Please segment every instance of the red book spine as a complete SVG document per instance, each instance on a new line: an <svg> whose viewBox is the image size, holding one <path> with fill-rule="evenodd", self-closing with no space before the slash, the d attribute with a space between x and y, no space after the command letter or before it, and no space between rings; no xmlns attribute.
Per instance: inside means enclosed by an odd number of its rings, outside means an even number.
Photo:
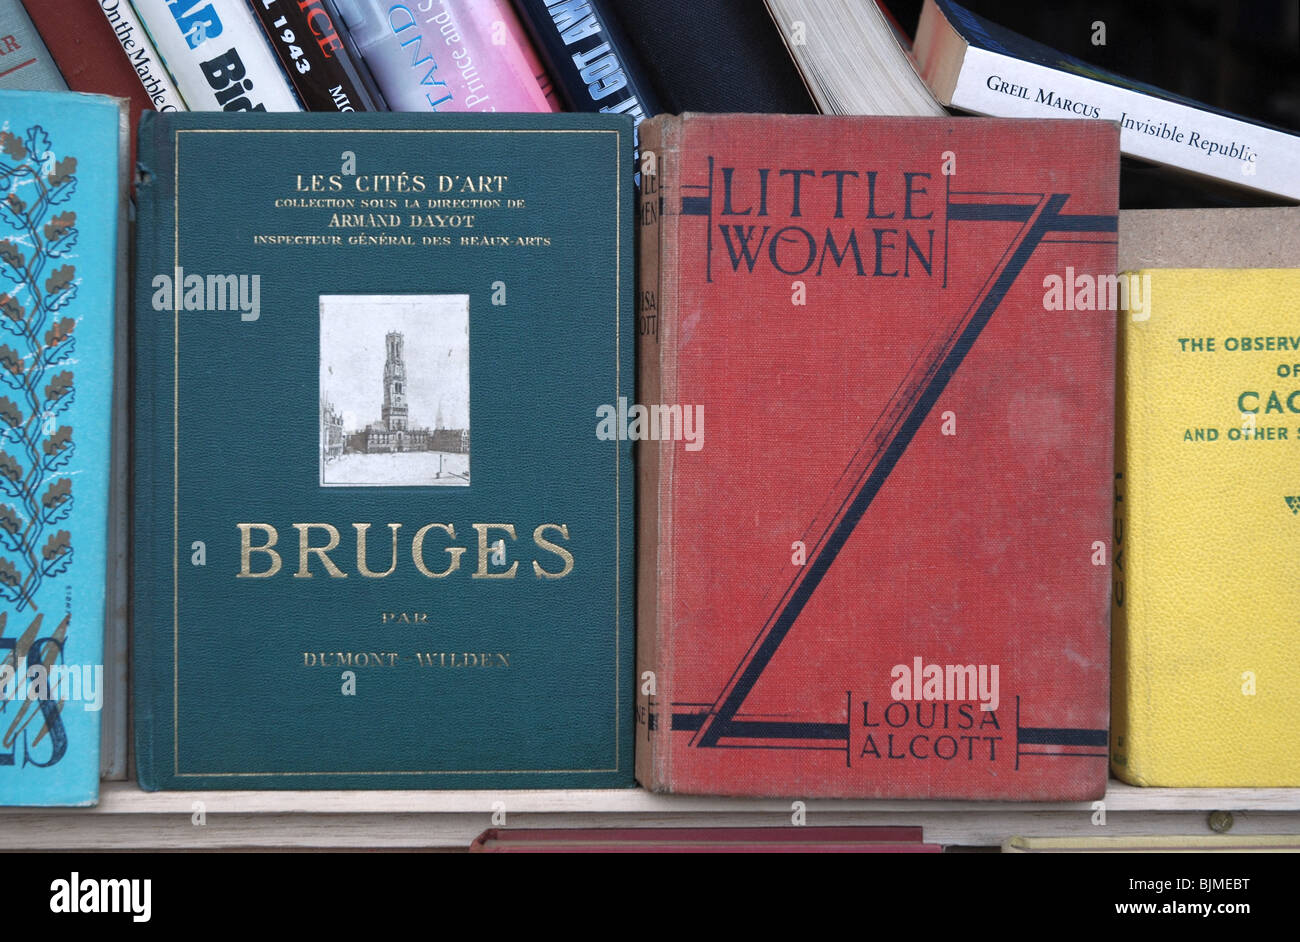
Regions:
<svg viewBox="0 0 1300 942"><path fill-rule="evenodd" d="M671 595L674 570L672 531L672 441L638 441L636 448L638 499L637 546L637 738L635 764L637 780L650 788L670 780L667 730L659 724L670 723L671 710L658 693L659 673L667 671L666 659L671 655L660 610L661 594ZM637 396L644 403L676 402L675 363L677 248L676 213L664 218L664 201L676 192L668 183L675 171L677 123L648 121L640 124L640 184L637 214L638 237L637 344Z"/></svg>
<svg viewBox="0 0 1300 942"><path fill-rule="evenodd" d="M127 58L97 0L23 0L25 8L72 91L103 94L130 100L131 168L134 166L137 127L141 110L153 110L152 102Z"/></svg>
<svg viewBox="0 0 1300 942"><path fill-rule="evenodd" d="M487 829L473 843L523 844L634 843L642 845L657 844L789 844L854 845L920 843L924 840L921 826L792 826L742 827L642 827L620 828L535 828Z"/></svg>
<svg viewBox="0 0 1300 942"><path fill-rule="evenodd" d="M798 854L827 853L861 854L866 853L942 853L942 845L913 843L830 844L806 843L725 843L721 844L699 843L642 843L632 842L615 844L596 843L517 844L497 844L471 845L470 853L506 853L539 854L562 853L669 853L676 854L687 853L726 854L749 853L763 854L784 853Z"/></svg>
<svg viewBox="0 0 1300 942"><path fill-rule="evenodd" d="M941 845L923 843L921 827L858 826L838 827L796 827L608 828L538 829L488 829L470 844L469 851L475 853L930 853L942 852Z"/></svg>
<svg viewBox="0 0 1300 942"><path fill-rule="evenodd" d="M153 107L136 73L127 60L97 0L23 0L26 9L72 90L110 95L130 99L135 123L141 109Z"/></svg>

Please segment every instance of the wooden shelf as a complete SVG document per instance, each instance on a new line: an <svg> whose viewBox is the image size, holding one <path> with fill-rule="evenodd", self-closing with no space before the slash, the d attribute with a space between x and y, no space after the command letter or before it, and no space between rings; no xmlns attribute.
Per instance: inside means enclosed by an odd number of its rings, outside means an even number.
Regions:
<svg viewBox="0 0 1300 942"><path fill-rule="evenodd" d="M353 848L464 848L502 812L507 827L778 826L791 824L791 800L706 798L654 795L642 790L470 791L284 791L142 792L133 783L104 782L99 806L85 809L0 808L0 841L6 849ZM1300 834L1300 789L1143 789L1112 782L1105 799L1106 825L1095 825L1093 803L1035 803L955 801L815 800L805 801L806 825L921 825L928 841L949 845L995 846L1011 835L1054 836L1210 835L1209 814L1220 810L1232 814L1231 834ZM201 809L204 824L193 823Z"/></svg>

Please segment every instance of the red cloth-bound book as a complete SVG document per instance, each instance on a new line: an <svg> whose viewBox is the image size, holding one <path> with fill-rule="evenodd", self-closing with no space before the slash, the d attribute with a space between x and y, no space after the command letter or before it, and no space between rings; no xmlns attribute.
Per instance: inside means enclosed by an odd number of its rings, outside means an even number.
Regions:
<svg viewBox="0 0 1300 942"><path fill-rule="evenodd" d="M1108 620L1112 510L1118 129L1112 121L684 115L642 124L641 269L638 302L639 403L620 405L616 432L639 441L638 778L655 791L728 795L1080 800L1102 796L1107 776Z"/></svg>
<svg viewBox="0 0 1300 942"><path fill-rule="evenodd" d="M97 0L23 0L23 4L72 91L103 94L129 99L131 128L130 147L133 168L137 126L141 110L152 110L154 106L139 77L126 55ZM121 5L129 5L127 0L120 0Z"/></svg>

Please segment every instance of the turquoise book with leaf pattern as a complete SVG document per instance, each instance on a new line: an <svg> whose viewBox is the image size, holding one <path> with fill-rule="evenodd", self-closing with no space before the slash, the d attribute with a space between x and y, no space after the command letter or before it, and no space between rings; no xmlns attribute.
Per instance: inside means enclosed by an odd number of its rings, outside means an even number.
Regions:
<svg viewBox="0 0 1300 942"><path fill-rule="evenodd" d="M0 413L0 805L92 805L98 798L101 709L104 703L104 640L116 271L123 174L124 104L104 96L36 92L0 92Z"/></svg>

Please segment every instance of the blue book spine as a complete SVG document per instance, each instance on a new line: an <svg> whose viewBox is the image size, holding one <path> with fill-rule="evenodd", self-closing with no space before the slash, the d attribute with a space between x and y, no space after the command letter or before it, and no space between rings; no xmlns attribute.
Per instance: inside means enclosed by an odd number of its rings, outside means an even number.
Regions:
<svg viewBox="0 0 1300 942"><path fill-rule="evenodd" d="M121 144L124 112L117 101L100 96L33 92L0 92L0 382L0 685L0 805L87 805L98 801L100 721L104 700L104 642L116 268L124 160Z"/></svg>

